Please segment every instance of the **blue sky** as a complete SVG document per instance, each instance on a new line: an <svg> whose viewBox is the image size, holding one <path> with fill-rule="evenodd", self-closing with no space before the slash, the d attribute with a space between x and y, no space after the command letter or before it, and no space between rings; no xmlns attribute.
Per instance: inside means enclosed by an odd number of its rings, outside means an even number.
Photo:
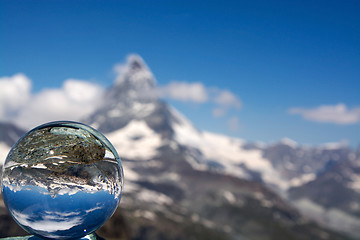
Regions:
<svg viewBox="0 0 360 240"><path fill-rule="evenodd" d="M360 1L149 1L66 1L0 0L0 80L22 72L31 82L31 99L46 89L62 88L65 79L80 79L107 88L115 78L113 70L114 65L124 62L128 54L136 53L142 57L154 74L160 86L166 86L174 82L185 82L190 85L197 83L207 89L216 89L229 92L241 103L241 107L230 106L219 116L214 115L215 102L211 101L180 101L170 97L168 101L187 116L198 128L255 141L273 142L288 137L302 144L318 144L329 142L347 141L354 146L360 144L360 26ZM6 120L5 111L0 108L0 117ZM11 111L8 103L7 113Z"/></svg>

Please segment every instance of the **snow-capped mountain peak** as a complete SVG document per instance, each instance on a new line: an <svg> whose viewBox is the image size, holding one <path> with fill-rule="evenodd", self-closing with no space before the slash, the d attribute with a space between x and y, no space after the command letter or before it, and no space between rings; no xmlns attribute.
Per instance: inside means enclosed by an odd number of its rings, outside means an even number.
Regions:
<svg viewBox="0 0 360 240"><path fill-rule="evenodd" d="M98 109L86 119L83 121L106 133L112 132L124 127L133 120L143 120L157 133L164 123L167 113L159 121L159 114L163 113L163 109L165 104L160 101L155 94L155 89L156 81L154 75L141 57L137 55L133 54L128 56L125 64L117 65L114 70L118 75L112 86L104 93L103 100Z"/></svg>
<svg viewBox="0 0 360 240"><path fill-rule="evenodd" d="M281 139L280 143L285 144L283 145L288 145L290 147L294 148L298 147L298 143L295 141L289 138L285 138Z"/></svg>
<svg viewBox="0 0 360 240"><path fill-rule="evenodd" d="M125 65L116 65L115 70L118 74L114 84L115 88L123 88L128 89L130 88L139 91L150 90L156 85L156 81L153 74L144 61L139 55L132 54L127 57L127 61Z"/></svg>

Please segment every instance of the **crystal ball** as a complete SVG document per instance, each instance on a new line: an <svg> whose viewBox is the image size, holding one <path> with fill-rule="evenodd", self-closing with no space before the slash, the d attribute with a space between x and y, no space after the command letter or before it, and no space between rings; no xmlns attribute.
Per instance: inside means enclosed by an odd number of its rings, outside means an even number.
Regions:
<svg viewBox="0 0 360 240"><path fill-rule="evenodd" d="M75 239L83 237L95 231L109 219L115 211L120 200L123 186L123 168L119 157L114 147L100 132L84 124L73 122L51 122L35 128L24 135L10 150L3 167L1 189L5 204L15 221L28 232L42 238L61 239Z"/></svg>

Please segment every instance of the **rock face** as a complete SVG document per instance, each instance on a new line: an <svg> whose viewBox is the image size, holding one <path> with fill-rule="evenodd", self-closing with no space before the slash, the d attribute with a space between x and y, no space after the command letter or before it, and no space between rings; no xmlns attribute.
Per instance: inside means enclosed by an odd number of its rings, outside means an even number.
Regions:
<svg viewBox="0 0 360 240"><path fill-rule="evenodd" d="M7 144L5 145L11 146L15 144L16 142L26 131L17 127L17 126L11 123L5 122L0 122L0 143Z"/></svg>
<svg viewBox="0 0 360 240"><path fill-rule="evenodd" d="M296 193L294 187L302 187L310 184L331 169L330 165L342 162L344 157L355 153L344 147L334 149L302 147L287 139L278 143L269 145L260 145L248 143L243 140L197 130L185 117L157 97L156 81L152 73L141 57L133 55L128 58L127 65L121 68L122 74L106 92L101 106L83 121L103 132L116 148L124 164L125 187L119 210L99 231L99 235L113 239L199 239L295 239L349 239L343 235L318 225L305 216L287 199L288 189L292 189L289 196L297 201L300 197L309 197L306 192Z"/></svg>
<svg viewBox="0 0 360 240"><path fill-rule="evenodd" d="M22 135L26 133L26 131L19 128L13 124L12 123L4 122L0 122L0 165L3 165L4 162L7 156L7 155L11 148Z"/></svg>

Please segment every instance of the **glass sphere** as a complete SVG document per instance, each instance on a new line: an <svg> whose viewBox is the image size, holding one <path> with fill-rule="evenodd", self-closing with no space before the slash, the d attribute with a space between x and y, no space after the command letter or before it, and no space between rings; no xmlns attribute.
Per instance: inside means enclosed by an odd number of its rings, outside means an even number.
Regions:
<svg viewBox="0 0 360 240"><path fill-rule="evenodd" d="M105 223L115 211L120 200L123 186L123 169L118 154L110 142L98 131L84 124L73 122L52 122L40 126L26 133L13 147L9 153L3 167L1 189L5 203L11 215L20 226L30 233L42 238L61 239L73 239L80 238L95 231Z"/></svg>

